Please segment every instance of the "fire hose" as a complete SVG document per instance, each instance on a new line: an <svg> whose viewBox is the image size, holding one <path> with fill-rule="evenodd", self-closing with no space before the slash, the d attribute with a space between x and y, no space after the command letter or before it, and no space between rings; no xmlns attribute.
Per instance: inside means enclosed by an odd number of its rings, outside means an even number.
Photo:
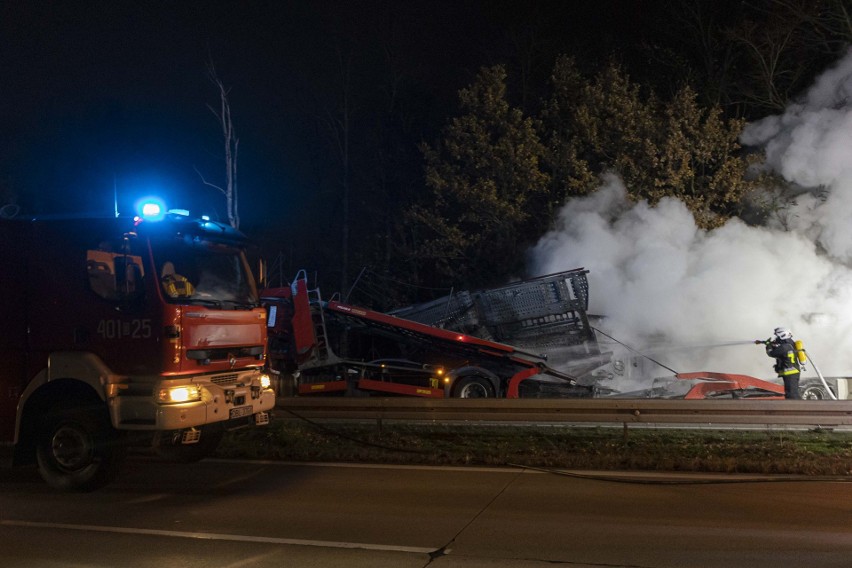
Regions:
<svg viewBox="0 0 852 568"><path fill-rule="evenodd" d="M837 400L837 396L835 394L829 386L826 381L815 362L807 351L803 349L808 358L817 374L829 397L833 400Z"/></svg>

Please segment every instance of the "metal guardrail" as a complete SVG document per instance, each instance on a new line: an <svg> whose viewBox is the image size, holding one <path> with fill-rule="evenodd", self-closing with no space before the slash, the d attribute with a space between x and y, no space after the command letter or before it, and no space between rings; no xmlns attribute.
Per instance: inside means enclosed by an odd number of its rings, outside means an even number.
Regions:
<svg viewBox="0 0 852 568"><path fill-rule="evenodd" d="M275 409L311 419L385 420L450 422L469 421L548 423L587 423L745 425L831 426L852 426L852 401L719 400L603 399L469 399L371 398L343 398L279 397Z"/></svg>

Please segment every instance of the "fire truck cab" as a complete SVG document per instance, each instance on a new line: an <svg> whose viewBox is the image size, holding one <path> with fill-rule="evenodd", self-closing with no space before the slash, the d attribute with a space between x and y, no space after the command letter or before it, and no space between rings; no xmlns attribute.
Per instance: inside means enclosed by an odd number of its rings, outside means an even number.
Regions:
<svg viewBox="0 0 852 568"><path fill-rule="evenodd" d="M224 224L171 213L152 220L135 217L16 220L0 219L0 315L4 328L0 341L0 443L13 444L13 464L37 464L43 479L57 489L92 490L112 480L129 443L152 443L163 456L192 462L213 452L226 429L267 423L276 397L264 372L266 333L265 310L260 307L255 282L245 258L245 236Z"/></svg>

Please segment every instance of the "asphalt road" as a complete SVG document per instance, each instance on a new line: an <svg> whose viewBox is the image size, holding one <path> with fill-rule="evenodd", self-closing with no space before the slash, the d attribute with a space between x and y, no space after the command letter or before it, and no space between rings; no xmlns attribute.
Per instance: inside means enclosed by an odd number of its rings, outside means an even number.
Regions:
<svg viewBox="0 0 852 568"><path fill-rule="evenodd" d="M593 474L586 477L510 469L377 467L210 461L189 465L169 464L143 458L130 460L125 474L114 484L91 494L62 494L49 489L32 470L0 470L0 567L33 567L311 567L543 567L552 565L643 568L684 567L720 568L847 567L852 565L852 483L798 478L713 477Z"/></svg>

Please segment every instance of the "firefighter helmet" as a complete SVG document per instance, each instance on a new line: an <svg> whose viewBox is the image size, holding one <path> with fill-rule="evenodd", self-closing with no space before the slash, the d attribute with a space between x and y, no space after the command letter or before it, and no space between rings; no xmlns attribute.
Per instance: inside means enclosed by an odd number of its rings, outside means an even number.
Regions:
<svg viewBox="0 0 852 568"><path fill-rule="evenodd" d="M786 328L782 327L777 327L774 331L774 336L781 340L786 340L792 338L792 334L790 330Z"/></svg>

